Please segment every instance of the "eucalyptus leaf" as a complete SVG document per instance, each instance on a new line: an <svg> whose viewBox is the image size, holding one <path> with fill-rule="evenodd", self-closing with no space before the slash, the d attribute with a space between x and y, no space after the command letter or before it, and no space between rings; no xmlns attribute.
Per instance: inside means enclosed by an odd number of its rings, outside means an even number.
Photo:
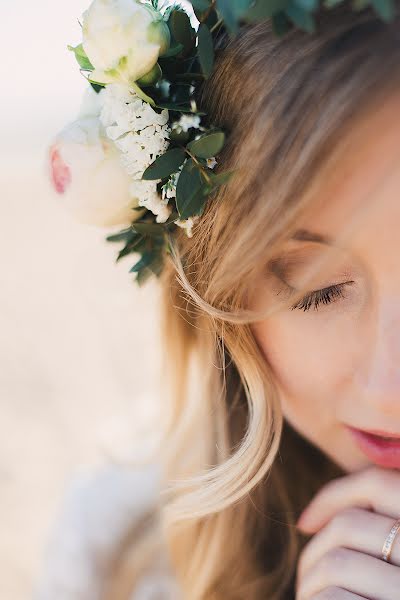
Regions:
<svg viewBox="0 0 400 600"><path fill-rule="evenodd" d="M195 10L204 11L208 10L210 6L210 1L208 0L190 0L190 1L192 5Z"/></svg>
<svg viewBox="0 0 400 600"><path fill-rule="evenodd" d="M209 29L205 24L201 23L198 29L198 51L199 61L205 78L208 78L211 74L214 64L214 48L212 35Z"/></svg>
<svg viewBox="0 0 400 600"><path fill-rule="evenodd" d="M195 215L200 214L204 208L204 205L206 201L207 191L200 173L199 169L193 160L189 159L185 164L181 172L178 182L176 192L176 204L180 219L183 220Z"/></svg>
<svg viewBox="0 0 400 600"><path fill-rule="evenodd" d="M180 148L174 148L169 150L157 158L145 171L142 176L142 179L147 180L152 180L163 179L176 172L185 160L186 156L184 149Z"/></svg>
<svg viewBox="0 0 400 600"><path fill-rule="evenodd" d="M194 45L196 37L196 33L191 24L190 19L186 12L180 9L172 11L169 17L168 24L175 40L182 45L185 51L189 51Z"/></svg>
<svg viewBox="0 0 400 600"><path fill-rule="evenodd" d="M217 9L224 21L224 23L230 32L236 34L239 28L236 15L234 9L232 5L232 0L217 0Z"/></svg>
<svg viewBox="0 0 400 600"><path fill-rule="evenodd" d="M208 191L209 193L218 187L227 183L231 178L234 174L234 172L233 171L229 171L216 174L213 173L208 171L208 176L211 180L211 186L208 186Z"/></svg>
<svg viewBox="0 0 400 600"><path fill-rule="evenodd" d="M188 144L188 148L192 154L200 158L206 159L213 157L219 153L223 147L225 140L225 136L224 132L220 131L214 131L216 132L207 133L202 136L198 139L193 141Z"/></svg>
<svg viewBox="0 0 400 600"><path fill-rule="evenodd" d="M248 10L244 16L244 20L250 22L256 22L264 20L271 17L275 14L285 9L288 3L288 0L268 0L268 3L264 0L256 0L252 6Z"/></svg>

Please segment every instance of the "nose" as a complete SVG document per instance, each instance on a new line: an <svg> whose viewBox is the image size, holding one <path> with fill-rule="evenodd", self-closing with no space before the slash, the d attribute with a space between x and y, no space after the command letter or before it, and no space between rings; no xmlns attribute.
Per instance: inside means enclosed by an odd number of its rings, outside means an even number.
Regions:
<svg viewBox="0 0 400 600"><path fill-rule="evenodd" d="M372 334L370 338L371 342L366 347L367 359L364 363L365 372L363 387L364 398L380 412L400 418L400 294L395 295L381 303L370 323L372 323Z"/></svg>

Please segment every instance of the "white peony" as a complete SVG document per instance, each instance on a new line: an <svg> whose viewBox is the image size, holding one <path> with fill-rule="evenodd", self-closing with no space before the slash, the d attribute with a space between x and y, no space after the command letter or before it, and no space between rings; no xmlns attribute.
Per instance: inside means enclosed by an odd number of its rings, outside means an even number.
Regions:
<svg viewBox="0 0 400 600"><path fill-rule="evenodd" d="M153 71L157 64L158 58L168 50L170 45L170 34L168 26L161 13L148 4L144 4L138 0L94 0L83 16L83 47L94 69L90 76L91 80L101 83L122 82L129 85Z"/></svg>
<svg viewBox="0 0 400 600"><path fill-rule="evenodd" d="M102 103L102 91L98 96L91 88L85 97L79 118L63 130L56 138L49 151L50 175L55 189L62 197L63 204L79 222L101 226L128 225L140 216L140 212L131 209L138 206L138 201L130 192L131 179L121 163L120 153L113 142L108 139L98 116Z"/></svg>

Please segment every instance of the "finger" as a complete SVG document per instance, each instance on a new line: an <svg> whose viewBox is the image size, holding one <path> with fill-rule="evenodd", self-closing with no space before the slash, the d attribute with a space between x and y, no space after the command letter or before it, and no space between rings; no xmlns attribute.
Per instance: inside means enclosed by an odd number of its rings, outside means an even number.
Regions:
<svg viewBox="0 0 400 600"><path fill-rule="evenodd" d="M315 595L332 586L343 588L355 594L376 600L398 600L400 587L400 571L399 567L351 549L336 547L317 561L314 566L305 573L303 579L299 581L296 592L296 600L311 600Z"/></svg>
<svg viewBox="0 0 400 600"><path fill-rule="evenodd" d="M317 533L311 539L304 547L300 556L297 567L297 578L302 578L307 571L325 554L336 547L344 547L359 551L381 559L383 544L389 533L393 524L393 519L361 508L351 507L338 513ZM400 566L400 533L394 538L389 562L394 565Z"/></svg>
<svg viewBox="0 0 400 600"><path fill-rule="evenodd" d="M361 596L344 589L335 586L331 586L325 589L313 596L312 600L368 600L365 596Z"/></svg>
<svg viewBox="0 0 400 600"><path fill-rule="evenodd" d="M362 470L331 480L316 494L298 520L297 525L300 530L306 533L311 533L316 531L329 521L337 512L351 506L358 506L373 510L394 519L399 518L400 508L399 502L400 494L400 474L398 470L372 466Z"/></svg>

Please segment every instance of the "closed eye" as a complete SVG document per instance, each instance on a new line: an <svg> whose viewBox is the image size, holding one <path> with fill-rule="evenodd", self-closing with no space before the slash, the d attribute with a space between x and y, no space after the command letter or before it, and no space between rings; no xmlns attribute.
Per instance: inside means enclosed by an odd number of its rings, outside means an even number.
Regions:
<svg viewBox="0 0 400 600"><path fill-rule="evenodd" d="M312 291L307 294L295 304L291 306L291 310L298 309L305 311L310 310L311 307L314 307L314 310L318 310L318 307L322 304L326 305L339 300L345 297L344 291L345 287L354 283L354 281L349 281L341 284L337 284L318 290Z"/></svg>

